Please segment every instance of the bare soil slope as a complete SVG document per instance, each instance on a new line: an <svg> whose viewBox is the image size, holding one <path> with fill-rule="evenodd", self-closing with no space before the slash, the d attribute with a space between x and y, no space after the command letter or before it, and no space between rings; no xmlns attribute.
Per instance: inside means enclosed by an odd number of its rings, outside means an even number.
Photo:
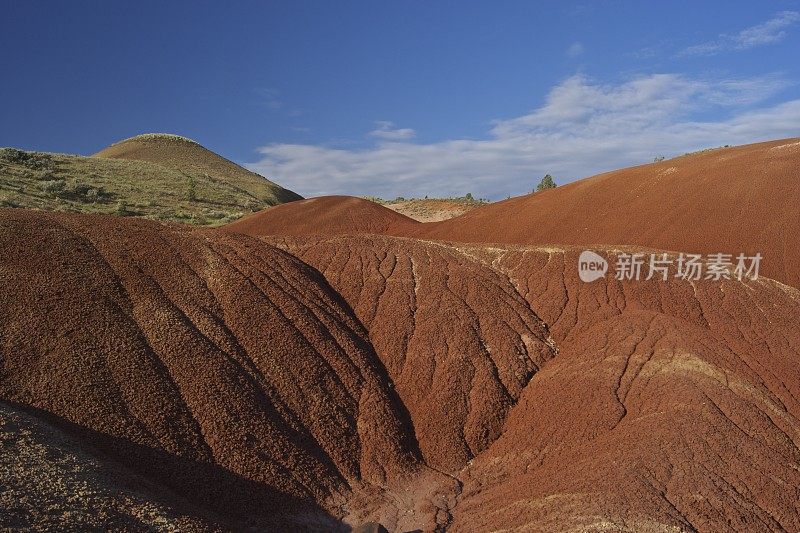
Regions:
<svg viewBox="0 0 800 533"><path fill-rule="evenodd" d="M504 273L548 325L559 354L534 376L507 419L502 436L465 472L463 495L454 519L463 531L505 527L540 530L703 531L791 531L800 528L800 346L800 292L766 279L755 282L622 282L601 280L588 285L577 280L577 250L516 250L488 252L484 258Z"/></svg>
<svg viewBox="0 0 800 533"><path fill-rule="evenodd" d="M616 245L637 245L661 249L701 253L763 253L763 274L794 286L800 286L800 247L796 246L800 225L800 139L782 140L702 152L652 164L609 172L550 190L487 205L450 220L417 226L402 234L432 239L466 242L537 244Z"/></svg>
<svg viewBox="0 0 800 533"><path fill-rule="evenodd" d="M238 187L259 199L268 200L274 205L301 199L301 196L272 182L265 178L238 165L207 149L191 139L169 134L143 134L116 143L96 153L91 157L144 161L158 164L164 167L189 173L206 175L210 178L224 181Z"/></svg>
<svg viewBox="0 0 800 533"><path fill-rule="evenodd" d="M456 250L433 243L385 237L343 238L328 239L311 238L273 241L318 269L349 304L369 332L370 339L411 416L421 451L428 464L454 475L499 436L506 416L535 372L554 355L553 345L545 324L516 291L507 278L486 265L466 258Z"/></svg>
<svg viewBox="0 0 800 533"><path fill-rule="evenodd" d="M372 233L378 234L410 231L418 222L371 201L355 197L343 196L324 196L296 202L255 213L225 226L225 230L254 236L277 235L304 235L313 234L330 235Z"/></svg>

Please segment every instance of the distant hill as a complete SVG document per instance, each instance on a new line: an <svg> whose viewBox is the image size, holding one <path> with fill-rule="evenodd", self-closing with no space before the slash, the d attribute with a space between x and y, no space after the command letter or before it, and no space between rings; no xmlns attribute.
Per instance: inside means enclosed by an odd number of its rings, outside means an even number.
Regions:
<svg viewBox="0 0 800 533"><path fill-rule="evenodd" d="M327 235L350 234L378 234L408 231L409 227L419 226L419 222L372 201L361 198L345 196L323 196L297 202L252 214L226 226L226 231L257 236L270 235L299 235L314 234Z"/></svg>
<svg viewBox="0 0 800 533"><path fill-rule="evenodd" d="M18 207L52 211L67 211L114 214L206 225L219 225L235 220L248 213L303 197L235 164L187 138L165 134L145 134L116 143L90 157L25 151L12 148L0 149L0 207Z"/></svg>
<svg viewBox="0 0 800 533"><path fill-rule="evenodd" d="M421 222L436 222L457 217L476 208L488 204L487 200L476 200L465 197L458 198L421 198L399 199L388 201L381 201L377 199L371 199L392 210Z"/></svg>
<svg viewBox="0 0 800 533"><path fill-rule="evenodd" d="M255 197L273 205L301 199L301 196L272 182L267 179L236 164L207 149L191 139L171 134L143 134L116 143L93 155L93 157L151 162L175 170L198 175L207 175L208 179L224 181L228 187L235 186Z"/></svg>

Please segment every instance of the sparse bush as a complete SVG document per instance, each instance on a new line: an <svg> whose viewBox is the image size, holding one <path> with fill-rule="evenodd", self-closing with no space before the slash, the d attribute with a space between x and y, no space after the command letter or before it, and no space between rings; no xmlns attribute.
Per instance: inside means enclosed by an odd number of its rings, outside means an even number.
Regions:
<svg viewBox="0 0 800 533"><path fill-rule="evenodd" d="M108 199L109 195L103 187L98 187L90 186L84 195L87 201L94 203L98 202L102 202Z"/></svg>
<svg viewBox="0 0 800 533"><path fill-rule="evenodd" d="M13 148L3 148L0 152L0 159L1 159L9 163L20 164L24 164L27 159L29 155L27 152Z"/></svg>
<svg viewBox="0 0 800 533"><path fill-rule="evenodd" d="M379 197L373 196L364 196L363 198L372 202L377 203L382 205L387 203L387 201Z"/></svg>
<svg viewBox="0 0 800 533"><path fill-rule="evenodd" d="M51 170L55 167L53 160L49 155L45 154L37 153L32 153L34 154L29 154L30 156L26 164L27 167L33 170Z"/></svg>
<svg viewBox="0 0 800 533"><path fill-rule="evenodd" d="M228 214L229 213L218 211L207 211L202 214L207 218L213 220L217 220L225 218Z"/></svg>
<svg viewBox="0 0 800 533"><path fill-rule="evenodd" d="M550 174L546 174L540 181L536 187L535 192L539 192L548 189L552 189L557 187L557 186L553 178Z"/></svg>
<svg viewBox="0 0 800 533"><path fill-rule="evenodd" d="M40 182L40 189L47 194L66 200L72 200L87 203L94 203L107 200L110 196L103 187L98 187L80 182L76 182L68 185L63 178L57 178Z"/></svg>
<svg viewBox="0 0 800 533"><path fill-rule="evenodd" d="M4 199L0 199L0 207L2 207L17 208L21 206L19 202L12 198L2 198Z"/></svg>
<svg viewBox="0 0 800 533"><path fill-rule="evenodd" d="M197 200L196 184L196 180L191 176L188 183L187 198L188 201L193 202Z"/></svg>
<svg viewBox="0 0 800 533"><path fill-rule="evenodd" d="M474 199L472 193L468 193L465 195L465 199L470 202L474 201Z"/></svg>
<svg viewBox="0 0 800 533"><path fill-rule="evenodd" d="M50 181L58 179L54 176L53 170L47 169L45 170L41 170L32 174L32 178L39 181Z"/></svg>
<svg viewBox="0 0 800 533"><path fill-rule="evenodd" d="M654 162L661 162L665 160L665 156L661 155L659 155L654 158Z"/></svg>
<svg viewBox="0 0 800 533"><path fill-rule="evenodd" d="M0 159L11 164L23 165L28 168L34 170L49 170L55 167L52 159L49 154L33 152L28 152L13 148L5 148L0 151Z"/></svg>
<svg viewBox="0 0 800 533"><path fill-rule="evenodd" d="M94 188L90 185L78 182L79 183L75 183L65 191L69 194L78 197L87 197L88 195Z"/></svg>
<svg viewBox="0 0 800 533"><path fill-rule="evenodd" d="M57 179L55 180L43 181L41 184L41 188L43 192L50 195L57 196L61 195L65 190L66 184L63 179Z"/></svg>
<svg viewBox="0 0 800 533"><path fill-rule="evenodd" d="M254 199L250 199L245 203L245 208L251 212L255 212L260 210L266 207L261 201Z"/></svg>
<svg viewBox="0 0 800 533"><path fill-rule="evenodd" d="M128 216L130 213L127 203L123 200L120 200L117 205L116 212L117 216Z"/></svg>

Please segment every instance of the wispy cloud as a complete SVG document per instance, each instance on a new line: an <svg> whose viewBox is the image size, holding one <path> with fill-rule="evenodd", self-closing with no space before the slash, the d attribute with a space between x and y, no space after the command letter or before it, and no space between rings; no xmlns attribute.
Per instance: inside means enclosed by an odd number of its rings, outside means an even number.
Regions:
<svg viewBox="0 0 800 533"><path fill-rule="evenodd" d="M715 40L688 47L680 52L678 56L708 56L727 51L748 49L778 42L787 36L787 29L800 21L800 13L795 11L785 11L778 14L771 19L761 24L745 29L734 35L722 34Z"/></svg>
<svg viewBox="0 0 800 533"><path fill-rule="evenodd" d="M569 57L576 57L582 55L584 51L584 45L580 42L573 42L567 49L565 54Z"/></svg>
<svg viewBox="0 0 800 533"><path fill-rule="evenodd" d="M800 99L768 106L763 103L788 85L780 76L712 80L690 78L676 74L658 74L634 78L617 84L601 84L583 76L573 76L552 88L542 106L520 117L496 121L483 140L457 139L425 144L410 142L411 132L390 139L378 134L376 146L365 149L349 149L297 144L275 144L261 148L262 159L249 167L305 195L338 194L393 196L473 194L494 199L528 192L542 174L551 173L562 183L602 171L650 161L658 154L672 155L706 147L799 135ZM397 132L391 123L379 123L375 132ZM723 117L718 120L698 119L710 110Z"/></svg>
<svg viewBox="0 0 800 533"><path fill-rule="evenodd" d="M651 59L656 57L658 49L655 47L650 46L648 47L644 47L625 54L626 56L635 58L636 59Z"/></svg>
<svg viewBox="0 0 800 533"><path fill-rule="evenodd" d="M252 89L256 96L255 104L260 107L267 110L271 113L280 113L289 117L298 117L303 114L302 110L289 106L281 97L279 91L271 88L261 88Z"/></svg>
<svg viewBox="0 0 800 533"><path fill-rule="evenodd" d="M278 110L284 108L284 102L278 98L278 92L273 89L262 88L258 88L254 90L258 98L258 103L262 106L270 110Z"/></svg>
<svg viewBox="0 0 800 533"><path fill-rule="evenodd" d="M416 132L412 129L408 128L395 128L394 122L386 121L375 121L376 129L370 132L368 135L388 141L400 141L409 140L415 137Z"/></svg>

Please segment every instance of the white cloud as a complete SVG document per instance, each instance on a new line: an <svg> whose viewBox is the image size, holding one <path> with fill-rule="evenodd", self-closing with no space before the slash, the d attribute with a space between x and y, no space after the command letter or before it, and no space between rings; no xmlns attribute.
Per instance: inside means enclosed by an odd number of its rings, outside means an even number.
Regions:
<svg viewBox="0 0 800 533"><path fill-rule="evenodd" d="M700 80L674 74L658 74L638 77L618 84L600 84L582 76L574 76L553 87L542 106L521 117L496 121L484 140L457 139L425 144L410 142L396 137L389 142L379 134L377 145L366 149L348 149L296 144L275 144L261 148L262 159L250 168L306 196L329 194L376 195L381 197L472 194L493 199L529 192L540 176L550 172L561 183L612 169L650 161L656 154L673 155L702 148L798 135L800 120L800 99L768 106L762 103L788 85L778 75L740 79ZM377 132L395 132L393 125L380 123ZM720 119L698 119L711 113Z"/></svg>
<svg viewBox="0 0 800 533"><path fill-rule="evenodd" d="M565 54L569 57L576 57L584 53L584 46L579 42L573 42L567 49Z"/></svg>
<svg viewBox="0 0 800 533"><path fill-rule="evenodd" d="M721 34L716 40L689 47L680 52L678 56L703 56L714 55L721 52L733 50L744 50L781 41L787 34L787 29L800 21L800 13L793 11L783 11L764 23L745 29L734 35Z"/></svg>
<svg viewBox="0 0 800 533"><path fill-rule="evenodd" d="M391 121L375 121L376 129L369 133L371 136L388 141L402 141L412 139L416 133L413 129L405 128L397 129Z"/></svg>

